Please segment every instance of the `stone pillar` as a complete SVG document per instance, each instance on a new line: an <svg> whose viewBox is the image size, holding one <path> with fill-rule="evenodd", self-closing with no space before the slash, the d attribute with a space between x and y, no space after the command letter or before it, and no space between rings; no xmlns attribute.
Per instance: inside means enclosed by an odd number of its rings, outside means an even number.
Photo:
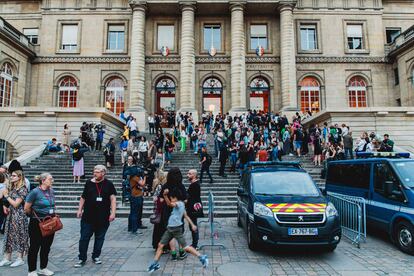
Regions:
<svg viewBox="0 0 414 276"><path fill-rule="evenodd" d="M197 110L195 106L195 40L194 36L195 12L196 7L195 2L189 1L182 1L180 4L182 13L181 36L181 48L180 81L180 107L179 112L190 112L193 114L193 118L198 124L198 117Z"/></svg>
<svg viewBox="0 0 414 276"><path fill-rule="evenodd" d="M295 47L294 29L293 12L294 4L283 4L279 7L280 15L280 46L281 52L280 56L281 76L282 111L294 111L298 110L297 95L296 72Z"/></svg>
<svg viewBox="0 0 414 276"><path fill-rule="evenodd" d="M145 107L145 34L146 1L129 0L129 2L133 12L132 15L132 23L130 55L131 55L130 70L129 109L126 114L131 113L137 118L137 124L140 131L147 129L147 115Z"/></svg>
<svg viewBox="0 0 414 276"><path fill-rule="evenodd" d="M239 113L239 114L247 110L246 106L246 79L245 56L245 37L244 12L245 2L238 1L236 2L230 2L231 20L231 107L230 111L232 114Z"/></svg>

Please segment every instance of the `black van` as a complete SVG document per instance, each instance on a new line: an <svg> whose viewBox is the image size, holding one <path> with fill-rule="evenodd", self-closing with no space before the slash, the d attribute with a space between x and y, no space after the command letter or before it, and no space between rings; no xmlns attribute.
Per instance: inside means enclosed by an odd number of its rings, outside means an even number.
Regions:
<svg viewBox="0 0 414 276"><path fill-rule="evenodd" d="M244 228L247 233L248 246L252 250L257 250L262 244L273 245L312 245L321 246L331 251L335 249L341 238L341 229L338 213L334 206L322 194L308 173L300 167L299 163L291 162L251 162L243 175L237 192L238 198L238 225Z"/></svg>

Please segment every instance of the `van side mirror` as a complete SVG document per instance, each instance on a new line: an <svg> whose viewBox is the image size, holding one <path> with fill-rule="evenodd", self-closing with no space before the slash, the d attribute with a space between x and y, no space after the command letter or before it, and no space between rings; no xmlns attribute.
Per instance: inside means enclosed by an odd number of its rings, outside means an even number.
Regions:
<svg viewBox="0 0 414 276"><path fill-rule="evenodd" d="M392 195L393 191L394 182L392 181L385 181L385 186L384 188L386 195Z"/></svg>
<svg viewBox="0 0 414 276"><path fill-rule="evenodd" d="M243 188L238 188L237 191L237 196L243 197L241 196L246 196L247 194Z"/></svg>

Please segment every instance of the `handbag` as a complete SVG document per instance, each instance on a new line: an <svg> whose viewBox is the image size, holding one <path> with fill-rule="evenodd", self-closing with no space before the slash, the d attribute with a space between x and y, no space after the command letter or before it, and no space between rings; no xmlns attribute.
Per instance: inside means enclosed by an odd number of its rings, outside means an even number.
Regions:
<svg viewBox="0 0 414 276"><path fill-rule="evenodd" d="M191 215L197 218L201 218L204 217L203 207L201 202L195 202L193 206L193 210Z"/></svg>
<svg viewBox="0 0 414 276"><path fill-rule="evenodd" d="M41 233L42 237L46 237L52 235L63 228L63 225L60 219L60 216L56 214L57 215L51 216L47 216L41 220L37 215L35 211L33 209L33 212L35 216L39 222L39 226Z"/></svg>
<svg viewBox="0 0 414 276"><path fill-rule="evenodd" d="M151 224L159 224L161 221L161 202L157 198L153 212L149 219Z"/></svg>

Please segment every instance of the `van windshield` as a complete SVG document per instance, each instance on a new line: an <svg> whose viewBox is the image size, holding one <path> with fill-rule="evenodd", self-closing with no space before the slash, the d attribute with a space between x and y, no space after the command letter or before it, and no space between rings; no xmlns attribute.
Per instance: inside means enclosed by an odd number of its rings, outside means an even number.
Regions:
<svg viewBox="0 0 414 276"><path fill-rule="evenodd" d="M414 162L399 161L394 163L395 167L396 170L405 186L409 187L410 188L414 188Z"/></svg>
<svg viewBox="0 0 414 276"><path fill-rule="evenodd" d="M311 178L308 174L303 172L285 171L279 171L277 172L262 172L252 173L252 180L253 190L255 194L260 195L280 195L319 196L319 192L313 182Z"/></svg>

